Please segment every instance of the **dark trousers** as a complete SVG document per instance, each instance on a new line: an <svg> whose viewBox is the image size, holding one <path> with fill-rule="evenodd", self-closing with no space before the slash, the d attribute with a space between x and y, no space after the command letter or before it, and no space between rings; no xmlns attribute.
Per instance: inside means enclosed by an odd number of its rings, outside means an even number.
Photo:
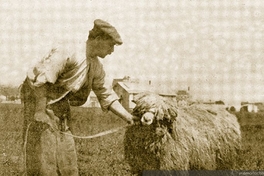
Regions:
<svg viewBox="0 0 264 176"><path fill-rule="evenodd" d="M51 109L59 120L57 124L58 129L70 135L63 134L58 131L52 130L49 125L41 122L35 121L34 117L36 105L36 98L33 91L26 81L25 81L21 90L24 107L24 115L23 138L24 142L26 142L26 171L27 175L78 175L77 158L74 140L72 136L70 136L71 132L69 127L70 117L70 106L67 99L65 98L54 104L48 106L47 108Z"/></svg>

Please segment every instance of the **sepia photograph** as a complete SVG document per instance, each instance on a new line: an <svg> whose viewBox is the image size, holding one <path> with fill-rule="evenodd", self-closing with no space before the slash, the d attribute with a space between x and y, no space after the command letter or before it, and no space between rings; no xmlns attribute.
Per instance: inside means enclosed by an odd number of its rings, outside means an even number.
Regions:
<svg viewBox="0 0 264 176"><path fill-rule="evenodd" d="M7 176L51 176L108 176L209 175L264 175L264 14L264 0L148 0L136 1L114 0L85 0L61 1L41 0L36 1L24 0L0 0L0 168L0 175Z"/></svg>

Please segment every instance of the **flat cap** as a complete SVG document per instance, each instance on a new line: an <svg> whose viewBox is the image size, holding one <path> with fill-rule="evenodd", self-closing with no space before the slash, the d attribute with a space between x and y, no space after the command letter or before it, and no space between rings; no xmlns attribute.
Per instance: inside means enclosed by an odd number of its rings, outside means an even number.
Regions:
<svg viewBox="0 0 264 176"><path fill-rule="evenodd" d="M116 43L116 44L121 45L123 43L121 38L119 34L116 29L112 25L107 22L100 19L96 19L94 22L94 26L93 30L97 30L101 31L106 34L110 36Z"/></svg>

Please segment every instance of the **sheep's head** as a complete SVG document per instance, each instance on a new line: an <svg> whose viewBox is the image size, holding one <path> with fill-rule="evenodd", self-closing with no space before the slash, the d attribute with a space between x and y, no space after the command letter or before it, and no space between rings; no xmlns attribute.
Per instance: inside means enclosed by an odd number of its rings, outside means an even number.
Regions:
<svg viewBox="0 0 264 176"><path fill-rule="evenodd" d="M133 110L133 115L140 117L143 125L149 125L153 124L157 127L161 127L161 128L156 128L156 132L158 133L164 129L162 127L166 127L169 131L173 122L176 119L177 115L177 106L171 102L168 101L162 97L154 93L149 92L145 92L139 94L135 96L133 101L136 105L134 109Z"/></svg>

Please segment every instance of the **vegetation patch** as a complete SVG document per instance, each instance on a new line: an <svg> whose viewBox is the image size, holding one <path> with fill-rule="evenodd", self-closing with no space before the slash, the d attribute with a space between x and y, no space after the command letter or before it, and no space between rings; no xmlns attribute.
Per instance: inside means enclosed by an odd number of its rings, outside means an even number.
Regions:
<svg viewBox="0 0 264 176"><path fill-rule="evenodd" d="M80 175L122 175L127 176L132 175L130 166L125 159L124 152L124 138L125 130L121 130L121 131L101 137L93 139L75 139L77 152ZM22 105L16 104L0 104L0 142L0 175L6 175L8 176L19 175L23 167L22 148L22 138L23 112ZM237 161L238 164L233 168L236 170L264 170L264 134L264 113L235 113L241 126L242 146ZM125 123L118 117L111 113L104 113L98 108L88 108L74 107L72 110L72 114L74 125L74 134L79 135L89 135L110 129L125 125Z"/></svg>

